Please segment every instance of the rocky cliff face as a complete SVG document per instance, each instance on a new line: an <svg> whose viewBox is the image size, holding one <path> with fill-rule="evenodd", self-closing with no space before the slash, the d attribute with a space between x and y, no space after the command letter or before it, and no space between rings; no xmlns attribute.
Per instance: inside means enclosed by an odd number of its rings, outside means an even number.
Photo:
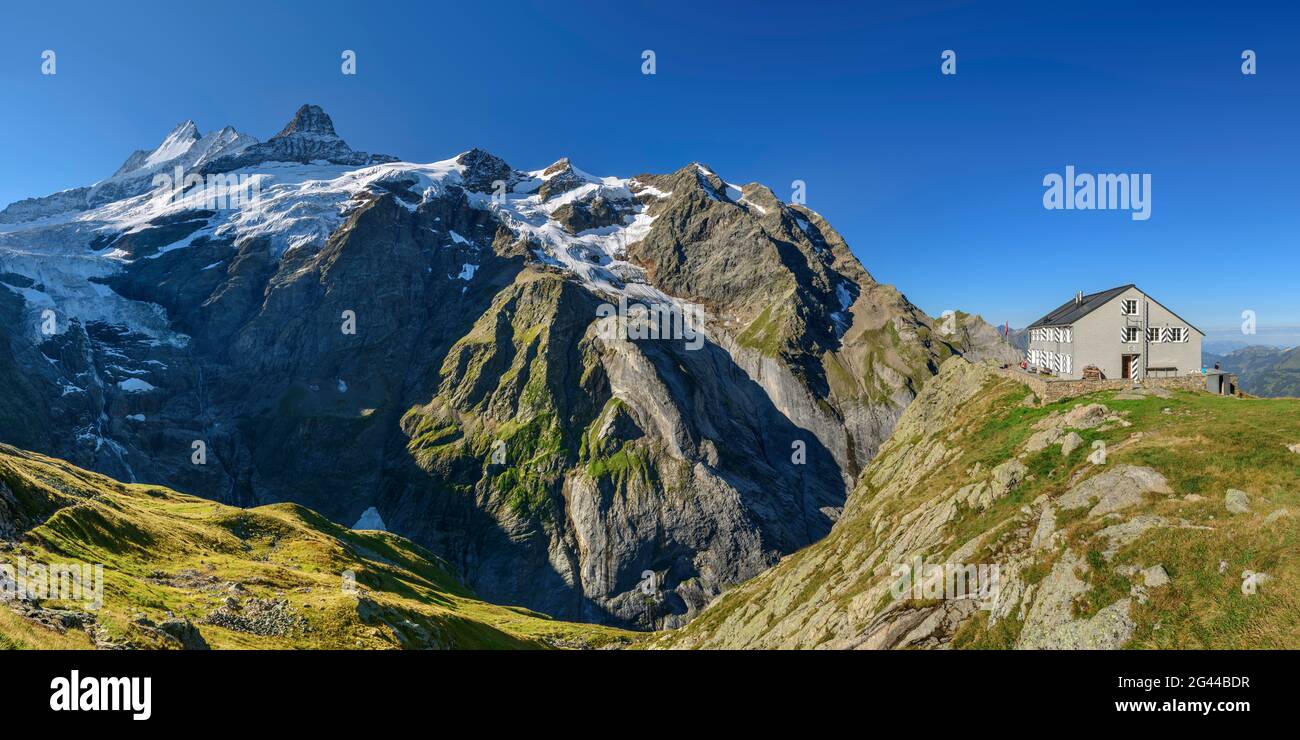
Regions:
<svg viewBox="0 0 1300 740"><path fill-rule="evenodd" d="M485 599L526 605L562 617L627 624L681 625L731 584L752 576L829 532L855 479L942 361L975 345L936 335L934 322L892 287L874 281L827 222L805 207L782 203L761 185L732 186L701 165L626 179L589 176L564 159L543 170L524 172L479 149L439 163L411 164L350 150L321 109L305 105L279 134L260 145L224 129L197 151L198 131L183 127L149 155L131 157L125 171L185 165L201 173L234 173L260 186L252 202L213 207L205 195L137 189L105 205L49 199L39 210L11 207L0 241L0 375L0 438L130 481L155 482L242 507L293 500L347 525L373 507L389 528L435 550Z"/></svg>
<svg viewBox="0 0 1300 740"><path fill-rule="evenodd" d="M941 336L946 328L952 327L952 336L943 337L964 348L963 357L974 362L986 362L998 365L1017 365L1024 357L1024 347L1015 344L1016 332L993 326L979 316L954 311L952 323L947 326L943 316L938 320Z"/></svg>

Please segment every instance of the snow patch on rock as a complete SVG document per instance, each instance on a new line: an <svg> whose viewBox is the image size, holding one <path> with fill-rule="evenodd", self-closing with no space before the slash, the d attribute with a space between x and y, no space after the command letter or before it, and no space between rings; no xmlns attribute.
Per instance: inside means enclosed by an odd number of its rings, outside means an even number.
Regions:
<svg viewBox="0 0 1300 740"><path fill-rule="evenodd" d="M139 378L130 378L118 382L117 384L120 389L129 393L140 393L147 392L157 389L153 385Z"/></svg>
<svg viewBox="0 0 1300 740"><path fill-rule="evenodd" d="M365 510L357 521L351 528L354 530L368 530L387 531L386 526L376 507L372 506Z"/></svg>

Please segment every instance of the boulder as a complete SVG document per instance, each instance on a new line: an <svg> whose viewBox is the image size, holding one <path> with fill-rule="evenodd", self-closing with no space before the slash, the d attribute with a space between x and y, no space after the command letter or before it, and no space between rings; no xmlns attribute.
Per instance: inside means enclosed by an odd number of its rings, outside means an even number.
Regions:
<svg viewBox="0 0 1300 740"><path fill-rule="evenodd" d="M992 468L990 480L966 485L955 494L955 501L980 510L986 510L995 502L1003 498L1022 481L1027 473L1027 469L1018 459L1010 459Z"/></svg>
<svg viewBox="0 0 1300 740"><path fill-rule="evenodd" d="M1169 584L1169 577L1162 565L1155 565L1143 570L1142 573L1145 588L1155 588Z"/></svg>
<svg viewBox="0 0 1300 740"><path fill-rule="evenodd" d="M1071 432L1060 439L1061 449L1062 455L1067 457L1075 450L1084 444L1082 437L1075 432Z"/></svg>
<svg viewBox="0 0 1300 740"><path fill-rule="evenodd" d="M1135 541L1148 530L1154 527L1167 526L1167 521L1161 517L1155 516L1139 516L1127 521L1112 525L1104 528L1097 533L1097 537L1106 541L1107 545L1101 553L1106 560L1112 559L1119 550Z"/></svg>
<svg viewBox="0 0 1300 740"><path fill-rule="evenodd" d="M1025 443L1025 451L1032 453L1040 451L1055 443L1061 436L1061 430L1052 428L1039 431L1033 434Z"/></svg>
<svg viewBox="0 0 1300 740"><path fill-rule="evenodd" d="M170 618L158 624L157 629L179 642L184 650L209 650L209 646L197 627L187 619L179 618Z"/></svg>
<svg viewBox="0 0 1300 740"><path fill-rule="evenodd" d="M1040 430L1053 428L1058 429L1092 429L1113 418L1110 409L1099 402L1077 406L1062 414L1051 415L1035 424L1034 428Z"/></svg>
<svg viewBox="0 0 1300 740"><path fill-rule="evenodd" d="M1130 507L1141 503L1146 493L1172 493L1165 478L1152 468L1127 465L1122 465L1087 479L1072 488L1058 499L1058 506L1063 509L1077 509L1095 503L1088 516L1098 516Z"/></svg>
<svg viewBox="0 0 1300 740"><path fill-rule="evenodd" d="M1232 513L1249 513L1249 497L1246 492L1236 489L1230 489L1226 492L1225 499L1225 508Z"/></svg>
<svg viewBox="0 0 1300 740"><path fill-rule="evenodd" d="M1104 465L1106 462L1107 449L1104 441L1100 440L1095 440L1093 444L1093 450L1087 457L1088 462L1094 465Z"/></svg>
<svg viewBox="0 0 1300 740"><path fill-rule="evenodd" d="M1291 515L1290 511L1284 508L1282 509L1277 509L1266 516L1264 520L1265 524L1270 524L1282 518L1290 517Z"/></svg>
<svg viewBox="0 0 1300 740"><path fill-rule="evenodd" d="M992 472L992 487L994 491L995 498L999 498L1005 495L1023 480L1027 472L1027 468L1018 460L1013 459L1004 462L995 467Z"/></svg>

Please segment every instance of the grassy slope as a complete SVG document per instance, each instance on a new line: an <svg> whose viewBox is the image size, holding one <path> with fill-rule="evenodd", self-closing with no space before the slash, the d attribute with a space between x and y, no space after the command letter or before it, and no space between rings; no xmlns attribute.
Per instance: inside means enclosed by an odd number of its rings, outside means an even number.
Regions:
<svg viewBox="0 0 1300 740"><path fill-rule="evenodd" d="M480 601L459 584L433 555L400 537L382 532L359 532L342 528L299 506L284 503L244 511L154 486L123 484L52 459L0 445L0 480L16 495L21 509L45 521L27 531L20 544L0 552L0 562L13 562L22 554L31 562L62 563L74 561L105 564L105 606L94 615L107 640L144 647L165 647L170 643L133 622L138 614L160 623L169 611L190 619L213 648L374 648L419 647L486 648L594 647L628 641L630 634L602 627L559 622L524 609L499 606ZM240 584L239 598L287 599L293 612L306 620L306 630L265 637L203 623L206 617L231 594L229 583ZM73 629L62 634L29 621L0 605L0 648L85 648L91 644L84 631ZM354 570L365 604L342 589L342 571ZM81 609L82 604L47 602L42 606Z"/></svg>
<svg viewBox="0 0 1300 740"><path fill-rule="evenodd" d="M894 440L864 472L843 517L827 538L789 557L772 570L727 593L684 629L661 635L653 644L669 647L817 647L852 639L889 601L878 597L892 565L879 560L874 550L901 518L972 480L968 472L978 461L985 470L1015 456L1038 419L1086 402L1100 402L1124 415L1133 426L1079 432L1086 443L1066 458L1057 445L1021 458L1032 477L984 512L960 507L930 554L946 556L981 533L996 532L968 562L996 562L1008 542L1032 532L1038 507L1022 510L1045 494L1049 499L1068 490L1072 479L1101 472L1085 460L1093 440L1104 440L1111 449L1107 467L1125 464L1150 466L1168 477L1173 496L1148 496L1140 506L1124 512L1123 519L1153 513L1191 526L1152 528L1105 563L1093 535L1110 521L1065 511L1057 519L1066 544L1093 564L1088 593L1074 605L1077 617L1088 617L1106 604L1128 595L1130 581L1115 570L1125 564L1163 564L1172 581L1168 587L1152 590L1149 603L1133 606L1136 626L1129 648L1300 648L1300 604L1294 595L1300 583L1300 456L1286 448L1300 440L1300 401L1226 398L1183 392L1166 399L1116 400L1112 391L1037 408L1020 404L1029 389L1004 378L992 378L984 389L926 439ZM894 457L936 441L958 451L929 468L901 495L880 496L872 476ZM1011 648L1023 625L1014 615L988 630L983 612L966 622L953 638L955 647ZM1241 593L1241 572L1247 568L1268 573L1275 579L1250 597ZM1250 493L1251 513L1229 514L1223 499L1229 487ZM1061 553L1047 550L1025 574L1026 583L1041 580Z"/></svg>

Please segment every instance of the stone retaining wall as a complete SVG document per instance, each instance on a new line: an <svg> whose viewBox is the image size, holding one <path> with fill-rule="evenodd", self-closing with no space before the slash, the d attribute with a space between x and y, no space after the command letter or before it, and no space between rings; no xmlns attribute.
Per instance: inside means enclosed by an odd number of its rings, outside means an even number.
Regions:
<svg viewBox="0 0 1300 740"><path fill-rule="evenodd" d="M1133 381L1129 379L1080 380L1066 380L1035 375L1015 368L1002 368L994 370L999 374L1026 385L1037 395L1041 403L1050 403L1064 399L1105 390L1120 390L1133 387ZM1206 391L1206 376L1199 374L1174 377L1150 378L1140 381L1137 386L1147 388L1157 387L1172 390Z"/></svg>

